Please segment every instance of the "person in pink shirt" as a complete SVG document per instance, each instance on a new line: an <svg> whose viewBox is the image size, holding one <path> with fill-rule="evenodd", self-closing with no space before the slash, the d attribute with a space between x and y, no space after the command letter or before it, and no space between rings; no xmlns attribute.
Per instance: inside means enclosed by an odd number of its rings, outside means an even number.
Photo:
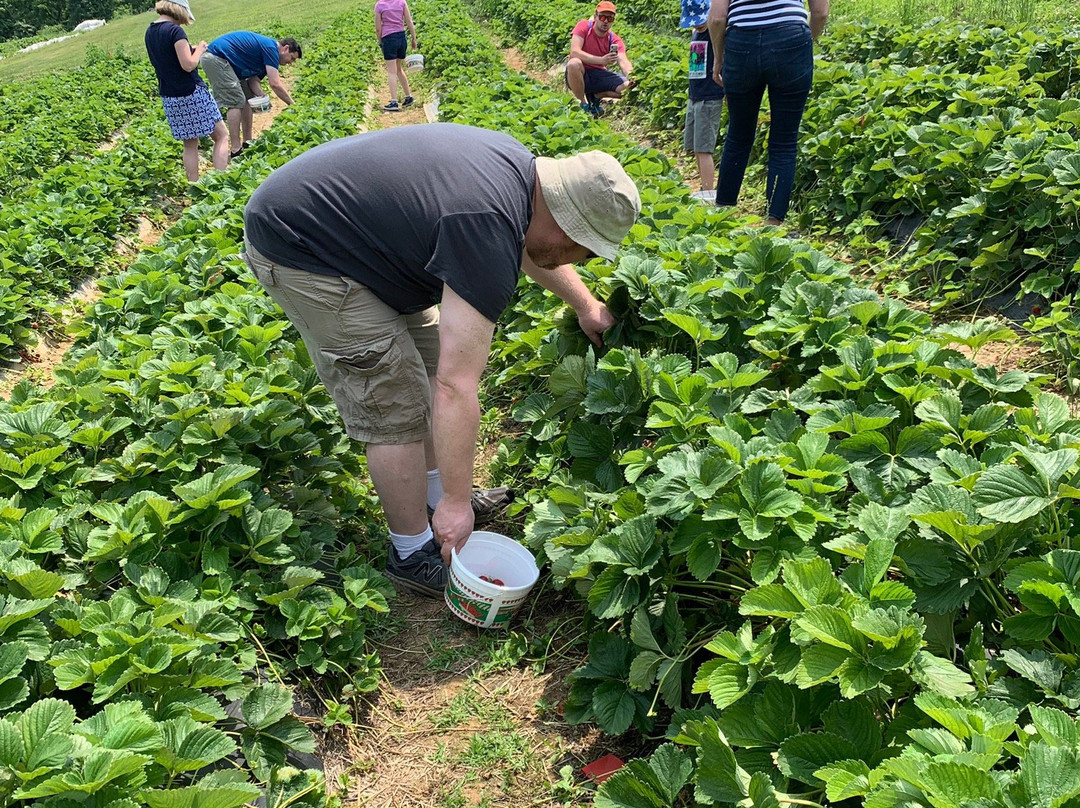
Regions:
<svg viewBox="0 0 1080 808"><path fill-rule="evenodd" d="M403 64L408 52L405 32L407 27L411 40L412 49L418 47L414 24L406 0L377 0L374 9L374 19L375 31L383 53L391 99L382 109L388 112L395 112L410 105L414 102ZM399 81L405 95L400 105L397 99Z"/></svg>
<svg viewBox="0 0 1080 808"><path fill-rule="evenodd" d="M615 4L609 0L602 0L598 4L593 18L579 21L572 32L570 54L566 68L565 79L568 87L580 103L581 109L597 117L602 114L601 99L618 99L633 82L629 77L633 67L626 55L625 42L611 30L617 13ZM622 72L614 72L611 68L617 66Z"/></svg>

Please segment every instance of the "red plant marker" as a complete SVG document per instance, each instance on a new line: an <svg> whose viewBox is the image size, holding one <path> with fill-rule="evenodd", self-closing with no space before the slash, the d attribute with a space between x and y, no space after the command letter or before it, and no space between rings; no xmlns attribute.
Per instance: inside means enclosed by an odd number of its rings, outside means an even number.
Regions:
<svg viewBox="0 0 1080 808"><path fill-rule="evenodd" d="M616 756L611 754L607 754L587 765L583 767L582 773L599 785L613 774L624 766L624 762Z"/></svg>

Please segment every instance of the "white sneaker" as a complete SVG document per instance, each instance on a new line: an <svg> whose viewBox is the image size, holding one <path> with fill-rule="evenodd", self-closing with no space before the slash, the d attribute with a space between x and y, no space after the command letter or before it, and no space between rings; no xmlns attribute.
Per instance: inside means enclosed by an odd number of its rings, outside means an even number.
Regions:
<svg viewBox="0 0 1080 808"><path fill-rule="evenodd" d="M692 199L711 204L715 204L716 192L715 190L701 190L691 194Z"/></svg>

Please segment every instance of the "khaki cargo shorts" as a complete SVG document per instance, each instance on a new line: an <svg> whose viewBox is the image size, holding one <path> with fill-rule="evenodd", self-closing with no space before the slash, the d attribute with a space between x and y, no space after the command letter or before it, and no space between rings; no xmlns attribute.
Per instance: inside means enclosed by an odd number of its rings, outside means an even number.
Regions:
<svg viewBox="0 0 1080 808"><path fill-rule="evenodd" d="M211 53L204 53L200 60L200 65L210 83L213 96L219 107L226 109L243 109L248 99L254 96L247 80L240 79L228 61Z"/></svg>
<svg viewBox="0 0 1080 808"><path fill-rule="evenodd" d="M326 276L280 265L263 256L245 240L246 259L255 276L300 332L321 380L333 398L350 437L363 442L385 445L406 444L422 440L429 434L431 417L429 377L435 374L439 356L438 309L433 307L405 316L381 301L367 287L345 276Z"/></svg>

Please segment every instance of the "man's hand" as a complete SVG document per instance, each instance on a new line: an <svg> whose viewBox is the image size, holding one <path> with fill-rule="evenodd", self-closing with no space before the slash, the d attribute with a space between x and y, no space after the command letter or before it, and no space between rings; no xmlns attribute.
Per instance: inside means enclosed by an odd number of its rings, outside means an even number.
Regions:
<svg viewBox="0 0 1080 808"><path fill-rule="evenodd" d="M610 67L610 66L618 63L619 59L618 53L610 53L610 52L601 57L602 64L606 67Z"/></svg>
<svg viewBox="0 0 1080 808"><path fill-rule="evenodd" d="M602 302L596 299L583 282L572 265L564 264L552 269L543 269L536 265L527 250L523 252L521 268L524 273L544 288L549 290L575 310L581 329L597 347L602 345L602 334L616 323L616 319Z"/></svg>
<svg viewBox="0 0 1080 808"><path fill-rule="evenodd" d="M716 61L714 65L712 76L713 82L722 87L723 86L722 71L722 62Z"/></svg>
<svg viewBox="0 0 1080 808"><path fill-rule="evenodd" d="M473 531L474 523L474 513L469 499L462 503L449 502L445 495L436 508L432 520L432 527L436 540L441 546L441 553L445 562L449 564L451 560L451 549L456 548L461 549L465 544Z"/></svg>
<svg viewBox="0 0 1080 808"><path fill-rule="evenodd" d="M616 324L617 320L603 303L594 299L588 304L577 311L578 321L582 330L591 341L599 347L603 345L602 334Z"/></svg>

